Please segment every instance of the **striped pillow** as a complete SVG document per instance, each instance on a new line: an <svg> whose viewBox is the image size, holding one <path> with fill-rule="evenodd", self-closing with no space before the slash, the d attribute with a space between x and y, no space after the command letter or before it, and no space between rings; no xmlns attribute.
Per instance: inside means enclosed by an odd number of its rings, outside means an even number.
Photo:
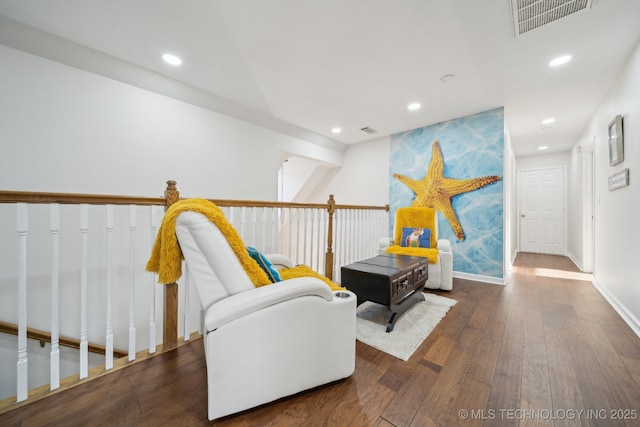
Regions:
<svg viewBox="0 0 640 427"><path fill-rule="evenodd" d="M269 260L262 254L256 249L252 247L247 247L248 254L253 258L264 271L272 283L278 282L282 280L277 270Z"/></svg>

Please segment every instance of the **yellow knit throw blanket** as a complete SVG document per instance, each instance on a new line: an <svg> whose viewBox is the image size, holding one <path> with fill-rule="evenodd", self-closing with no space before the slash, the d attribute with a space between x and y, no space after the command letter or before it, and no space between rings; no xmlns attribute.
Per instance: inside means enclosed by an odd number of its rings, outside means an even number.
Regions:
<svg viewBox="0 0 640 427"><path fill-rule="evenodd" d="M315 277L320 279L327 283L332 290L345 290L346 288L340 286L330 280L326 277L320 274L313 270L309 267L305 265L298 265L291 268L285 268L279 271L280 277L284 280L300 277Z"/></svg>
<svg viewBox="0 0 640 427"><path fill-rule="evenodd" d="M437 248L437 240L435 232L436 211L432 208L422 207L403 207L396 210L396 226L394 232L394 244L386 249L385 253L424 257L428 258L429 263L434 264L438 262L439 252ZM417 227L431 229L430 248L412 247L401 247L403 226L415 228Z"/></svg>
<svg viewBox="0 0 640 427"><path fill-rule="evenodd" d="M429 263L433 264L437 263L438 259L439 251L434 248L405 247L401 247L400 245L393 245L386 248L385 252L391 254L407 255L409 256L426 257Z"/></svg>
<svg viewBox="0 0 640 427"><path fill-rule="evenodd" d="M158 282L163 283L172 283L177 281L182 274L182 262L184 258L175 234L175 222L178 215L185 211L194 211L202 214L217 226L225 237L253 284L257 287L272 284L267 275L253 258L249 254L239 234L226 218L222 210L213 203L205 199L183 199L169 207L160 226L152 252L146 266L147 271L158 273ZM317 277L323 280L333 289L343 289L306 266L298 266L293 268L280 270L280 274L283 279L308 276Z"/></svg>

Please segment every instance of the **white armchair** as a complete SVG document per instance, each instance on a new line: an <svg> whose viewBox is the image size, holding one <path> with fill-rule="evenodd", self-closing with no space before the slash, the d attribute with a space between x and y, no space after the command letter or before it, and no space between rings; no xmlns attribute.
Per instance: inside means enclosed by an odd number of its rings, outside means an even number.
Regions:
<svg viewBox="0 0 640 427"><path fill-rule="evenodd" d="M175 232L201 304L208 387L208 418L211 420L254 407L311 388L350 376L355 370L355 320L356 296L347 291L333 291L320 279L309 277L286 280L262 287L254 286L221 231L202 214L187 210L177 216ZM270 255L271 261L276 265L290 267L292 262L281 255Z"/></svg>
<svg viewBox="0 0 640 427"><path fill-rule="evenodd" d="M417 256L424 256L429 258L428 279L424 288L448 290L452 290L453 256L450 241L446 239L437 239L437 212L434 208L422 207L406 207L397 209L394 225L394 238L385 237L379 240L378 254L390 253ZM430 231L430 248L418 247L406 247L402 245L403 228L422 228Z"/></svg>

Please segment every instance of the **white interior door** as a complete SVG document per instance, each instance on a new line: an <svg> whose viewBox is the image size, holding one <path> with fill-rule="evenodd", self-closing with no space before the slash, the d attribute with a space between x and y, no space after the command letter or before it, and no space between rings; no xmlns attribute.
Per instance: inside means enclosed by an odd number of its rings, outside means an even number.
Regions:
<svg viewBox="0 0 640 427"><path fill-rule="evenodd" d="M527 252L566 255L566 236L565 167L545 169L520 171L519 175L520 225L520 251Z"/></svg>

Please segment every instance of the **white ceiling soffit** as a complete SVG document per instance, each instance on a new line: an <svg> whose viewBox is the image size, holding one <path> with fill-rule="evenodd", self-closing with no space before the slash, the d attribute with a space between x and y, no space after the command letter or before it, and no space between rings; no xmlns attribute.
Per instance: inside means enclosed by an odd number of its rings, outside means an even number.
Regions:
<svg viewBox="0 0 640 427"><path fill-rule="evenodd" d="M518 36L572 14L591 8L592 0L511 0L514 20L515 35Z"/></svg>

